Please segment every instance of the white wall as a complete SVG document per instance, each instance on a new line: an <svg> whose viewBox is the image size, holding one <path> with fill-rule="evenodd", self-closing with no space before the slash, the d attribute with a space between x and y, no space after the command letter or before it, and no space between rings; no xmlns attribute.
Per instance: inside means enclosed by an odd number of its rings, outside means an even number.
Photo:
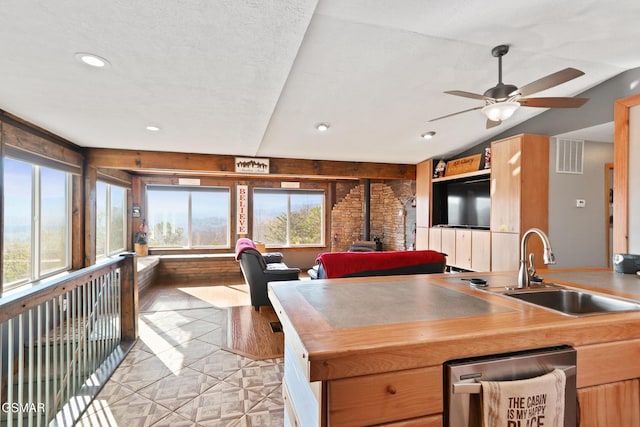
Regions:
<svg viewBox="0 0 640 427"><path fill-rule="evenodd" d="M630 108L629 117L629 210L628 214L629 222L628 245L628 252L634 254L640 254L640 105Z"/></svg>
<svg viewBox="0 0 640 427"><path fill-rule="evenodd" d="M613 144L608 143L585 141L584 152L583 174L564 174L556 173L556 138L552 138L550 149L549 188L549 237L558 263L549 268L588 267L607 267L607 255L605 198L608 194L605 189L605 164L613 162ZM576 199L583 199L587 202L584 208L576 208Z"/></svg>

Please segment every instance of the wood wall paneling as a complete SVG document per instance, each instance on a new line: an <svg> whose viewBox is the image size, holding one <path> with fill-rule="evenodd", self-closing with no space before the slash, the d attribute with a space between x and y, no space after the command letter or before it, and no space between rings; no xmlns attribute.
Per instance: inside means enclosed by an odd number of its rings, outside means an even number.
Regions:
<svg viewBox="0 0 640 427"><path fill-rule="evenodd" d="M97 224L96 211L97 207L96 200L97 169L93 167L86 167L84 177L84 262L84 266L89 266L95 264L96 258L96 228Z"/></svg>
<svg viewBox="0 0 640 427"><path fill-rule="evenodd" d="M55 167L76 174L81 174L84 158L80 150L74 150L59 142L44 138L36 133L5 122L2 127L2 139L5 150L4 154L11 155L30 161L47 166Z"/></svg>

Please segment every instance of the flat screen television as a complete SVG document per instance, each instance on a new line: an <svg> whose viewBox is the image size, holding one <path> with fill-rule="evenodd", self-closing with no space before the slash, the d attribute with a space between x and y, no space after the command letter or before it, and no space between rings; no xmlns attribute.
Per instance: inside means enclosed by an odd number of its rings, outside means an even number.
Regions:
<svg viewBox="0 0 640 427"><path fill-rule="evenodd" d="M434 225L440 225L454 227L481 228L489 228L490 224L490 207L491 203L490 194L490 178L482 178L464 181L452 181L439 183L438 190L434 192Z"/></svg>

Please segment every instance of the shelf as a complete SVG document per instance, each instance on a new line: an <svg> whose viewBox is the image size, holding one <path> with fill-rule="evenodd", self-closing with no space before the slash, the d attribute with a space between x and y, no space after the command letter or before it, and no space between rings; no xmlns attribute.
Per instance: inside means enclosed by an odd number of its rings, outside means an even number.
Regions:
<svg viewBox="0 0 640 427"><path fill-rule="evenodd" d="M442 177L443 178L433 178L432 181L433 183L438 182L448 181L455 180L472 177L490 175L491 169L483 169L479 170L455 175Z"/></svg>

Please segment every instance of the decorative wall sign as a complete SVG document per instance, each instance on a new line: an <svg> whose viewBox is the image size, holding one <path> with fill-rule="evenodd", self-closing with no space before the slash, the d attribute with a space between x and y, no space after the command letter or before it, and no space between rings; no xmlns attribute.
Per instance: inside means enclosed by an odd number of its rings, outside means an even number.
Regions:
<svg viewBox="0 0 640 427"><path fill-rule="evenodd" d="M447 163L445 176L450 176L479 170L481 159L482 154L474 155L450 161Z"/></svg>
<svg viewBox="0 0 640 427"><path fill-rule="evenodd" d="M248 234L248 185L237 185L237 234Z"/></svg>
<svg viewBox="0 0 640 427"><path fill-rule="evenodd" d="M132 217L135 218L139 218L141 215L141 207L136 205L132 206Z"/></svg>
<svg viewBox="0 0 640 427"><path fill-rule="evenodd" d="M235 157L235 172L246 173L250 173L269 174L269 159L265 158L255 158Z"/></svg>

